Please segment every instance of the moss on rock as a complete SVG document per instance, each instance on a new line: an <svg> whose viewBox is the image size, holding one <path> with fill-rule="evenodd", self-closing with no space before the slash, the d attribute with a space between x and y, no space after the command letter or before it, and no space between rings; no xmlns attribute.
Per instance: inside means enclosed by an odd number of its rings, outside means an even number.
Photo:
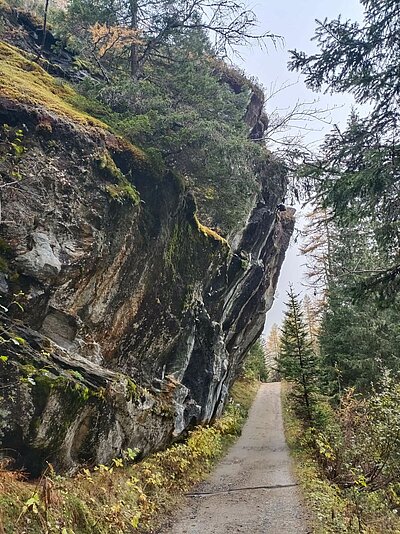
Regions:
<svg viewBox="0 0 400 534"><path fill-rule="evenodd" d="M14 101L36 107L40 106L56 114L62 118L67 119L84 126L97 127L104 129L108 128L104 123L77 109L69 102L77 93L67 84L53 77L37 64L15 47L4 42L0 42L0 95Z"/></svg>
<svg viewBox="0 0 400 534"><path fill-rule="evenodd" d="M126 200L130 200L134 204L139 204L140 200L140 195L134 186L128 180L124 174L116 164L107 150L104 150L98 157L96 161L100 169L106 177L116 183L110 184L106 186L106 190L113 199L121 203L122 203Z"/></svg>
<svg viewBox="0 0 400 534"><path fill-rule="evenodd" d="M221 243L225 246L229 248L229 245L226 239L217 233L217 232L210 228L202 224L198 219L197 215L195 215L194 218L196 224L198 229L201 233L209 238L210 238Z"/></svg>

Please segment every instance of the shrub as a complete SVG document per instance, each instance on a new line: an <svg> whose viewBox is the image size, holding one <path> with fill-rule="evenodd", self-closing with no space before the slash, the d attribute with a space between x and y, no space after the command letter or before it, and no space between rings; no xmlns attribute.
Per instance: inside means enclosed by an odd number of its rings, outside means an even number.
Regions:
<svg viewBox="0 0 400 534"><path fill-rule="evenodd" d="M199 427L191 432L186 442L178 443L163 451L154 454L142 461L133 465L138 451L127 450L123 457L114 459L112 466L98 465L94 471L83 469L73 479L57 476L50 466L39 481L31 483L21 480L21 474L7 471L0 465L0 525L7 533L23 531L27 534L40 534L48 530L49 534L127 534L131 532L150 532L156 530L164 514L176 504L176 500L196 482L204 478L215 461L219 459L226 446L238 434L246 413L257 390L257 385L248 382L236 384L234 394L240 391L240 400L244 403L238 405L237 399L230 404L236 408L230 410L213 426Z"/></svg>

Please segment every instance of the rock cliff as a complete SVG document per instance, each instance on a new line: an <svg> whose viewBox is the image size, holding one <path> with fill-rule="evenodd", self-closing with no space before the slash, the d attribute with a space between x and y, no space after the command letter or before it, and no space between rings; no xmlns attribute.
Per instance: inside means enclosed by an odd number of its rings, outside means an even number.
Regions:
<svg viewBox="0 0 400 534"><path fill-rule="evenodd" d="M68 105L44 104L38 91L32 96L22 96L0 79L0 84L0 118L3 125L0 246L2 323L0 369L0 449L35 476L48 461L61 471L72 472L80 465L106 463L129 447L139 449L143 455L166 444L196 423L207 423L221 413L231 385L250 346L262 331L265 315L272 303L275 287L294 224L293 210L276 212L287 187L283 168L271 157L264 165L259 193L244 229L229 243L197 220L195 198L174 171L163 171L142 152L111 133L88 117L75 117ZM262 99L252 95L246 117L250 133L263 129ZM36 66L35 83L52 84L52 78ZM1 52L3 60L17 51L5 45ZM22 58L17 66L29 76L32 72Z"/></svg>

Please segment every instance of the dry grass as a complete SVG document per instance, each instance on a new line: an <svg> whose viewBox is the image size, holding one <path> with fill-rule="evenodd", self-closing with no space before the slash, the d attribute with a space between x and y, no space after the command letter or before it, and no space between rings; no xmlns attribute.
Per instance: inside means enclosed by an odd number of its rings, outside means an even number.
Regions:
<svg viewBox="0 0 400 534"><path fill-rule="evenodd" d="M239 433L258 388L258 384L247 381L234 385L232 400L225 415L212 427L202 427L191 432L187 441L173 445L167 450L155 454L134 465L128 456L123 459L115 459L113 466L98 466L95 471L84 469L74 478L58 477L50 467L39 481L24 481L21 473L8 471L4 466L0 470L0 534L127 534L131 532L157 532L168 514L182 497L195 483L204 478L226 449Z"/></svg>

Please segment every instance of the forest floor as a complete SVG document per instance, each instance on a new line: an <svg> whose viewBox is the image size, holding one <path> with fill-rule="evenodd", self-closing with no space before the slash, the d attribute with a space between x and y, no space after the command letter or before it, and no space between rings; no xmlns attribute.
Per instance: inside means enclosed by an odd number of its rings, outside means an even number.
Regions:
<svg viewBox="0 0 400 534"><path fill-rule="evenodd" d="M194 489L187 497L187 503L166 528L160 532L164 534L226 534L230 533L303 534L310 533L307 513L292 472L291 461L283 430L281 399L281 387L279 383L262 384L259 390L240 438L232 447L225 458L219 463L209 478Z"/></svg>

